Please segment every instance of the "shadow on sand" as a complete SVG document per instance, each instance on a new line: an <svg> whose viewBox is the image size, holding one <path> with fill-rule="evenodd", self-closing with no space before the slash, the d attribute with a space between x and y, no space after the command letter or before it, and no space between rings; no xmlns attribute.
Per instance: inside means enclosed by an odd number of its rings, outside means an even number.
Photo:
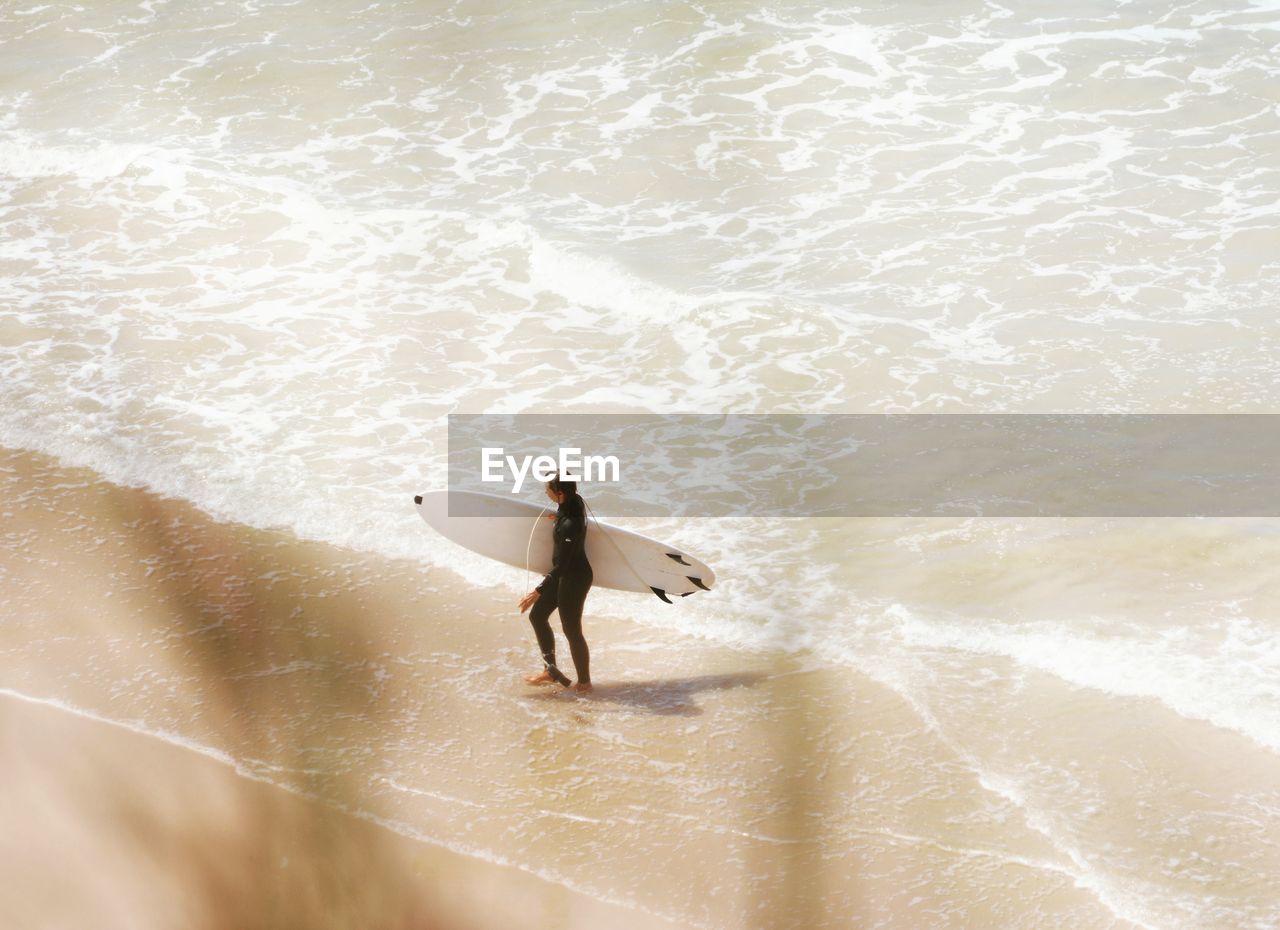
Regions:
<svg viewBox="0 0 1280 930"><path fill-rule="evenodd" d="M529 696L534 700L563 700L620 705L663 716L696 716L704 713L694 698L704 692L753 687L769 676L761 672L745 672L717 675L709 675L680 678L597 683L591 693L581 694L566 689L543 687Z"/></svg>

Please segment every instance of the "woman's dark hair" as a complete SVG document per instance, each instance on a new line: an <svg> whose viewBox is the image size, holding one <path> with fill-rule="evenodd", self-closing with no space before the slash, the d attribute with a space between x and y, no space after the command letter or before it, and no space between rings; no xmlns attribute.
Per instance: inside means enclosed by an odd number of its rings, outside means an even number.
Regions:
<svg viewBox="0 0 1280 930"><path fill-rule="evenodd" d="M567 499L572 500L576 493L576 481L562 480L557 474L547 482L547 487L557 493L563 493Z"/></svg>

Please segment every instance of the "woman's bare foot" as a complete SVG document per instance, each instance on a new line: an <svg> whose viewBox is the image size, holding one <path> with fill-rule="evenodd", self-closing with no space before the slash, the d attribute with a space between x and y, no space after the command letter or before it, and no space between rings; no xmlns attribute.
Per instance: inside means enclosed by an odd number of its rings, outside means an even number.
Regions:
<svg viewBox="0 0 1280 930"><path fill-rule="evenodd" d="M579 682L574 685L574 691L581 693L588 693L593 690L593 686L591 682Z"/></svg>
<svg viewBox="0 0 1280 930"><path fill-rule="evenodd" d="M526 676L525 681L532 685L550 683L554 680L549 671L544 669L543 671L535 675Z"/></svg>

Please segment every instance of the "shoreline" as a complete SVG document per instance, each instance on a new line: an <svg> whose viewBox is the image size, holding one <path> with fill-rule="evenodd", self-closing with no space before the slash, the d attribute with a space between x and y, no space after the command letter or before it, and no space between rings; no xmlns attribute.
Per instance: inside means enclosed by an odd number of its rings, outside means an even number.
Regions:
<svg viewBox="0 0 1280 930"><path fill-rule="evenodd" d="M588 613L595 690L589 695L523 684L538 659L532 632L514 606L516 593L468 586L450 572L211 519L190 504L115 485L35 453L0 451L7 546L0 567L12 621L0 630L0 710L8 733L75 731L95 750L72 763L49 743L7 795L19 836L38 834L38 823L22 813L23 800L56 793L69 813L104 802L131 817L87 819L60 841L99 849L94 868L110 862L143 916L104 926L169 927L165 902L190 898L173 888L218 884L204 922L218 926L218 901L251 897L303 909L285 919L323 928L315 898L220 862L275 854L272 836L294 837L289 868L345 890L355 925L460 927L486 930L521 919L533 926L655 928L787 926L840 927L857 920L910 929L932 914L949 914L945 926L1102 927L1125 930L1144 924L1122 918L1054 838L1035 827L1016 798L992 791L963 749L940 737L902 695L855 672L780 653L747 653L604 614ZM138 817L171 848L176 877L139 867ZM189 841L203 821L196 798L219 798L223 856ZM27 909L24 926L69 928L80 921L42 913L22 891L0 913ZM498 898L522 901L511 914L491 919ZM138 785L122 774L134 759L146 761ZM29 888L59 873L33 865ZM80 716L30 704L31 697L62 705Z"/></svg>

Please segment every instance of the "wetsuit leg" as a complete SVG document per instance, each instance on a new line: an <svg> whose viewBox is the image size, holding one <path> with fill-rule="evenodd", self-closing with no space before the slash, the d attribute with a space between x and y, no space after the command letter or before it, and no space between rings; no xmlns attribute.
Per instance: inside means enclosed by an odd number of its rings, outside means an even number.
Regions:
<svg viewBox="0 0 1280 930"><path fill-rule="evenodd" d="M563 575L559 581L558 602L562 628L570 647L579 683L590 683L589 652L587 643L582 631L582 615L585 598L592 584L593 577L589 568L584 571Z"/></svg>
<svg viewBox="0 0 1280 930"><path fill-rule="evenodd" d="M534 631L544 663L551 668L555 668L555 640L549 621L549 616L557 607L557 585L547 584L529 611L529 619Z"/></svg>

